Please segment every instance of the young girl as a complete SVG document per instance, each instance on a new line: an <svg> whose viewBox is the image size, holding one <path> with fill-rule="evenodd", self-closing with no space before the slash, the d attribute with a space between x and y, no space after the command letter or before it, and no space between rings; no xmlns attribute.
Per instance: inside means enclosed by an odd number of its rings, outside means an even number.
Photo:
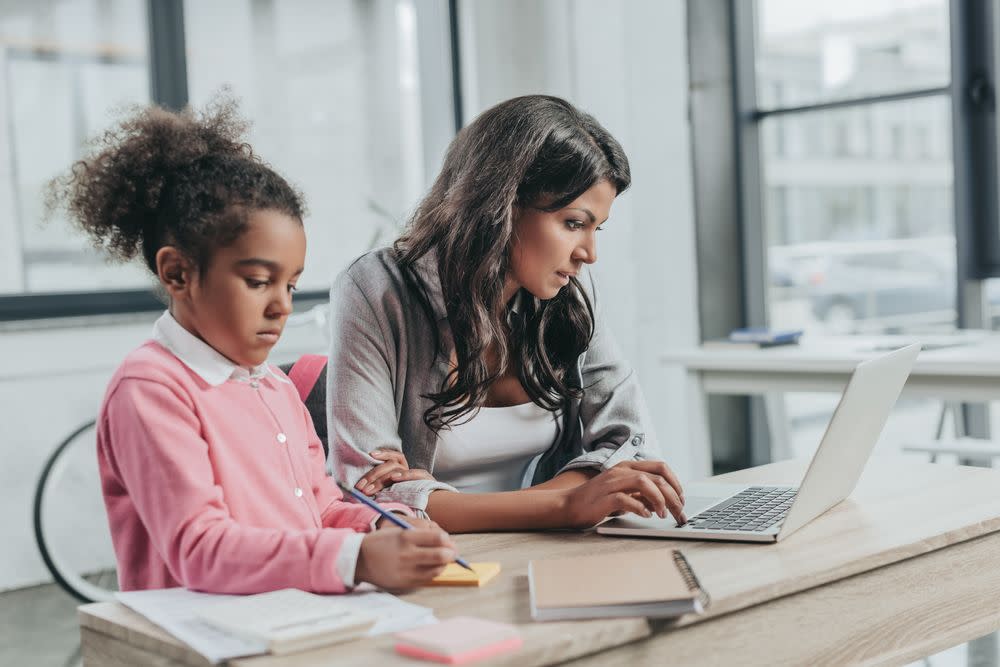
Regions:
<svg viewBox="0 0 1000 667"><path fill-rule="evenodd" d="M591 526L617 511L684 519L682 486L661 458L636 376L618 352L597 303L586 267L597 260L596 235L608 218L614 199L631 184L628 161L620 145L596 120L559 98L534 95L507 100L484 112L457 135L448 150L441 173L394 247L362 256L337 279L331 293L332 343L328 370L329 434L335 474L364 492L417 507L452 532Z"/></svg>
<svg viewBox="0 0 1000 667"><path fill-rule="evenodd" d="M97 438L100 474L123 591L178 586L216 593L252 593L287 587L323 593L341 593L364 581L395 590L431 580L454 556L454 544L436 525L415 519L416 531L388 527L371 533L379 515L362 505L346 502L325 471L323 451L310 419L291 382L266 360L292 311L292 294L303 269L306 248L300 194L254 154L242 138L245 128L232 102L223 101L198 116L191 112L173 113L157 108L140 109L102 137L91 154L51 186L52 205L64 207L76 223L115 258L127 260L140 254L169 297L169 308L154 325L152 339L128 355L111 379L100 413ZM400 504L394 510L412 513Z"/></svg>

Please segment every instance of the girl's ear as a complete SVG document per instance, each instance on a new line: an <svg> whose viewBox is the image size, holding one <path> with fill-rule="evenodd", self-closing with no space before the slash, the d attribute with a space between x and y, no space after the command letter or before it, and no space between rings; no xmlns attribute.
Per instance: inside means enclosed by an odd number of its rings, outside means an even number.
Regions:
<svg viewBox="0 0 1000 667"><path fill-rule="evenodd" d="M174 246L164 246L157 251L156 258L157 274L161 283L172 298L180 297L189 290L193 281L194 273L190 261Z"/></svg>

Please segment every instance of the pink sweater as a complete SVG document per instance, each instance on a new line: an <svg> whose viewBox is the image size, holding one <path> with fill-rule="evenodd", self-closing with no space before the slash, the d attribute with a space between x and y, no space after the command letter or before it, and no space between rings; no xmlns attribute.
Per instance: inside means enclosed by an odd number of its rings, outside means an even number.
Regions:
<svg viewBox="0 0 1000 667"><path fill-rule="evenodd" d="M119 586L124 590L179 587L218 593L252 593L289 587L322 593L344 592L345 584L334 565L343 542L354 531L367 532L376 513L362 505L344 502L340 491L326 474L322 447L309 416L293 386L267 376L254 383L231 380L212 387L160 344L150 341L130 354L112 377L99 417L97 440L100 474L118 565Z"/></svg>

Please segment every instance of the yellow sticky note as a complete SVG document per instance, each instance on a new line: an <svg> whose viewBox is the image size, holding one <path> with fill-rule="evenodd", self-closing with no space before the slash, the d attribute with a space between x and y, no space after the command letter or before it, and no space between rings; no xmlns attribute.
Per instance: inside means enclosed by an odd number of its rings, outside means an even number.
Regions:
<svg viewBox="0 0 1000 667"><path fill-rule="evenodd" d="M429 585L434 586L476 586L481 587L498 575L501 569L500 564L495 562L488 562L484 563L469 563L474 571L470 572L456 563L449 564L442 573L433 579Z"/></svg>

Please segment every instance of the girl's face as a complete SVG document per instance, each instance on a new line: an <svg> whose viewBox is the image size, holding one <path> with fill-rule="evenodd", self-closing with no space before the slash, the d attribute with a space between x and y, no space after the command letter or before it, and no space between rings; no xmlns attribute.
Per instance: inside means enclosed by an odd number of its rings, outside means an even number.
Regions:
<svg viewBox="0 0 1000 667"><path fill-rule="evenodd" d="M260 210L250 213L248 229L235 243L216 251L204 273L191 281L183 295L173 294L174 316L185 327L234 363L246 367L257 366L266 360L271 349L279 339L292 308L292 293L305 265L306 241L302 223L286 214L272 210Z"/></svg>
<svg viewBox="0 0 1000 667"><path fill-rule="evenodd" d="M617 194L615 187L610 182L601 180L564 208L554 211L545 211L529 208L519 209L513 224L514 237L511 247L511 267L505 288L505 298L509 300L522 287L537 298L544 300L553 298L580 270L583 264L592 264L597 260L596 247L596 233L608 218L611 206Z"/></svg>

